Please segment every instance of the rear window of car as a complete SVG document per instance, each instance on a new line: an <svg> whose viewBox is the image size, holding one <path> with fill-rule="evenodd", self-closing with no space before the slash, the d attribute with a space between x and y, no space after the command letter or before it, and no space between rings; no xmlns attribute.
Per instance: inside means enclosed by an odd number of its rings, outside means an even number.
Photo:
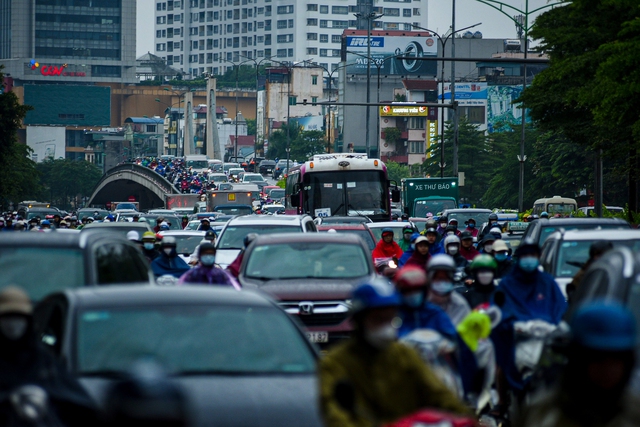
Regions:
<svg viewBox="0 0 640 427"><path fill-rule="evenodd" d="M77 326L77 362L76 371L81 375L89 375L93 373L126 372L139 357L151 357L172 374L181 375L270 374L295 374L315 372L315 358L305 340L285 313L274 308L252 307L230 307L192 304L149 307L135 307L123 309L96 309L79 312Z"/></svg>
<svg viewBox="0 0 640 427"><path fill-rule="evenodd" d="M586 263L589 258L589 248L596 240L580 240L578 241L565 241L560 244L556 269L555 274L556 277L573 277L578 271L582 264ZM611 243L615 246L626 246L634 252L640 251L640 240L612 240Z"/></svg>
<svg viewBox="0 0 640 427"><path fill-rule="evenodd" d="M542 245L548 236L557 231L563 229L566 231L574 230L597 229L620 229L629 228L628 225L613 222L608 224L604 223L596 224L591 223L575 224L560 224L556 226L550 225L545 226L541 229L539 241L539 245Z"/></svg>
<svg viewBox="0 0 640 427"><path fill-rule="evenodd" d="M299 225L295 226L277 226L257 225L235 226L229 225L223 232L218 241L218 249L242 249L244 246L243 239L250 233L254 233L259 235L281 233L301 233L302 229Z"/></svg>
<svg viewBox="0 0 640 427"><path fill-rule="evenodd" d="M50 293L67 288L75 288L85 285L85 273L83 253L78 249L53 247L0 247L0 289L13 284L22 287L34 301L40 300Z"/></svg>

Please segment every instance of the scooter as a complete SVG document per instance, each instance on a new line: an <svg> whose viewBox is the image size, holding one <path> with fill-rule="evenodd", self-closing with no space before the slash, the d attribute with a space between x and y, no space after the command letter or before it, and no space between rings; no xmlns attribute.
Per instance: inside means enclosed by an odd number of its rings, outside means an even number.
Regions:
<svg viewBox="0 0 640 427"><path fill-rule="evenodd" d="M4 406L8 408L8 418L3 426L8 427L64 427L64 425L50 408L49 395L42 387L35 385L23 385L11 391L0 398L0 406Z"/></svg>

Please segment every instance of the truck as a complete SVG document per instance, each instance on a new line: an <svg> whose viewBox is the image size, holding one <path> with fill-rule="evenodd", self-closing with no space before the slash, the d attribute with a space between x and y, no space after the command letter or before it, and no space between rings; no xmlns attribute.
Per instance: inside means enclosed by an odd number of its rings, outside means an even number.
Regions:
<svg viewBox="0 0 640 427"><path fill-rule="evenodd" d="M441 212L447 209L453 209L458 208L459 195L458 178L450 177L442 178L406 178L401 180L402 198L403 211L411 217L417 217L424 218L429 212L436 216Z"/></svg>
<svg viewBox="0 0 640 427"><path fill-rule="evenodd" d="M226 205L245 205L251 208L252 204L255 199L255 193L251 191L248 191L244 190L236 190L224 191L218 190L207 192L207 211L212 212L218 207Z"/></svg>
<svg viewBox="0 0 640 427"><path fill-rule="evenodd" d="M139 211L139 202L131 201L116 201L114 202L110 202L108 208L113 211L126 210L132 210Z"/></svg>
<svg viewBox="0 0 640 427"><path fill-rule="evenodd" d="M171 210L179 208L194 208L197 202L206 200L206 196L197 194L165 194L165 208Z"/></svg>

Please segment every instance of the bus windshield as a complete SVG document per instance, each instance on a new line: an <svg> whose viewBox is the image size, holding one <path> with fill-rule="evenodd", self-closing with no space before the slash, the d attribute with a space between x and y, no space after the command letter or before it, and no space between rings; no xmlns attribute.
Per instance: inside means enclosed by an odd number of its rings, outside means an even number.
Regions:
<svg viewBox="0 0 640 427"><path fill-rule="evenodd" d="M186 162L186 164L187 168L200 169L208 169L209 167L208 161L204 160L191 160Z"/></svg>
<svg viewBox="0 0 640 427"><path fill-rule="evenodd" d="M327 172L314 172L305 174L303 186L305 193L305 211L316 217L341 216L388 216L389 210L389 197L385 190L385 177L382 171L361 171Z"/></svg>

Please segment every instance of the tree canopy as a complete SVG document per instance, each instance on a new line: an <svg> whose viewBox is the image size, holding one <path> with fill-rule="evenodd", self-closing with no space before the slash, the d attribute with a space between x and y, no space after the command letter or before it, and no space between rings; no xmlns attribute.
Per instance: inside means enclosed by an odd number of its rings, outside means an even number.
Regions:
<svg viewBox="0 0 640 427"><path fill-rule="evenodd" d="M327 149L326 142L323 131L316 130L310 131L305 131L298 127L296 121L289 124L285 124L278 130L272 133L269 139L269 145L267 154L267 158L272 159L286 159L287 155L286 149L287 145L288 138L290 142L290 159L297 161L304 161L316 154L325 153ZM289 130L289 135L287 138L287 125Z"/></svg>
<svg viewBox="0 0 640 427"><path fill-rule="evenodd" d="M78 196L82 197L90 195L93 189L102 176L102 171L92 163L85 161L76 161L68 159L57 159L55 160L48 160L37 164L37 168L40 173L42 183L44 190L41 198L48 200L58 207L67 209L71 207L71 201Z"/></svg>

